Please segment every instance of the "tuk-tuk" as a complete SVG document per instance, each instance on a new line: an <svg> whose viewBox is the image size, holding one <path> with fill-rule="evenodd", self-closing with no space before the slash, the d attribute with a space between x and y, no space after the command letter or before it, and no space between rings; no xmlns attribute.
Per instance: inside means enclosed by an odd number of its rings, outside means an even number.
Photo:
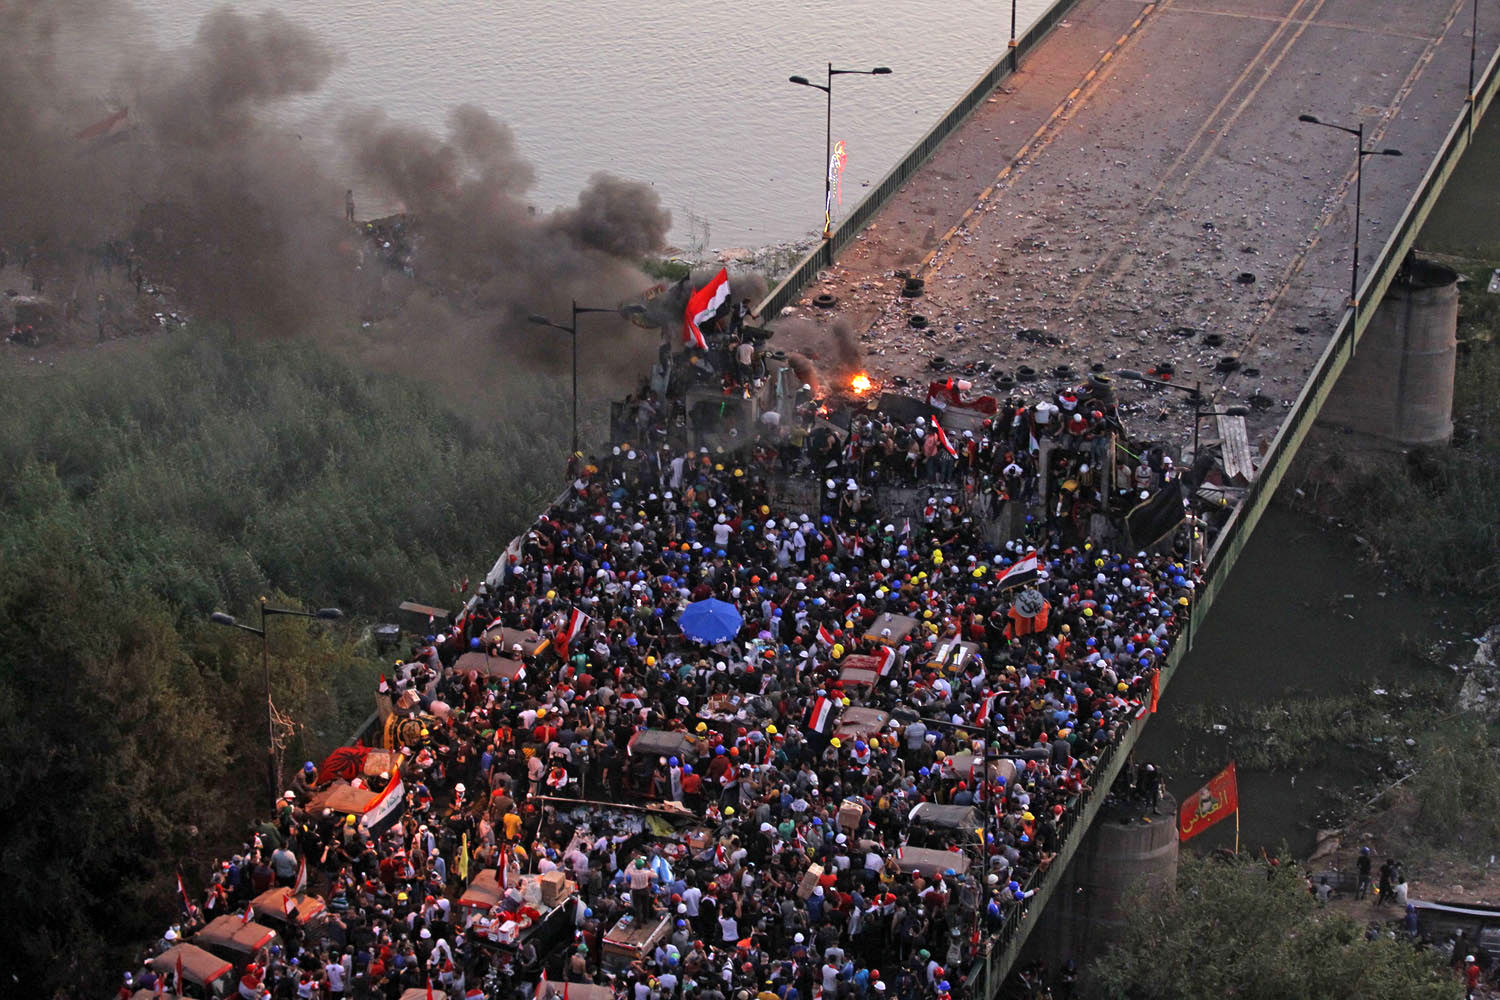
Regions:
<svg viewBox="0 0 1500 1000"><path fill-rule="evenodd" d="M636 733L630 738L626 752L632 756L678 757L681 761L686 759L696 751L697 739L693 734L680 731L645 729Z"/></svg>
<svg viewBox="0 0 1500 1000"><path fill-rule="evenodd" d="M460 674L474 672L485 678L493 677L505 680L513 680L526 676L523 662L508 655L489 655L479 652L468 652L461 655L455 662L453 669Z"/></svg>
<svg viewBox="0 0 1500 1000"><path fill-rule="evenodd" d="M326 808L339 815L353 814L360 817L378 797L378 793L368 788L357 788L341 778L331 783L329 787L315 794L307 804L308 815L318 816Z"/></svg>
<svg viewBox="0 0 1500 1000"><path fill-rule="evenodd" d="M890 713L877 709L862 707L850 707L843 710L839 717L833 736L844 742L859 740L867 740L882 733L890 721Z"/></svg>
<svg viewBox="0 0 1500 1000"><path fill-rule="evenodd" d="M242 968L252 960L256 953L276 941L277 935L274 929L255 921L243 922L241 915L227 914L217 918L193 935L192 943L234 963L237 968Z"/></svg>
<svg viewBox="0 0 1500 1000"><path fill-rule="evenodd" d="M485 869L479 873L458 902L470 914L463 918L469 940L503 955L507 961L516 961L521 944L530 942L534 947L540 964L571 934L572 925L567 904L576 896L577 886L564 880L564 894L546 901L546 890L542 876L517 876L518 888L526 914L512 918L491 915L490 911L504 899L505 891L499 886L496 869Z"/></svg>
<svg viewBox="0 0 1500 1000"><path fill-rule="evenodd" d="M180 961L184 979L188 985L197 987L205 997L213 998L225 996L232 991L233 964L201 947L188 943L180 942L148 961L149 967L160 976L174 975Z"/></svg>
<svg viewBox="0 0 1500 1000"><path fill-rule="evenodd" d="M447 1000L447 994L444 990L434 987L421 987L409 988L403 991L400 1000Z"/></svg>
<svg viewBox="0 0 1500 1000"><path fill-rule="evenodd" d="M880 680L879 661L875 656L867 654L848 654L840 662L839 683L846 689L865 686L873 687Z"/></svg>
<svg viewBox="0 0 1500 1000"><path fill-rule="evenodd" d="M972 863L970 856L960 850L902 846L896 850L896 864L904 874L920 874L929 877L951 871L958 875L966 874Z"/></svg>
<svg viewBox="0 0 1500 1000"><path fill-rule="evenodd" d="M568 1000L615 1000L616 992L612 987L592 984L561 982L555 983L549 982L544 991L538 993L535 1000L561 1000L565 995Z"/></svg>
<svg viewBox="0 0 1500 1000"><path fill-rule="evenodd" d="M476 873L469 886L458 901L460 906L487 910L498 904L504 898L505 890L499 885L497 868L487 868Z"/></svg>
<svg viewBox="0 0 1500 1000"><path fill-rule="evenodd" d="M629 966L632 962L650 955L656 944L668 934L672 921L670 916L653 917L638 925L633 913L625 913L605 934L602 941L601 965L607 970L617 972Z"/></svg>
<svg viewBox="0 0 1500 1000"><path fill-rule="evenodd" d="M947 805L925 802L914 806L908 816L911 844L918 847L928 846L945 849L972 845L978 843L981 823L978 812L973 806L957 805Z"/></svg>
<svg viewBox="0 0 1500 1000"><path fill-rule="evenodd" d="M964 640L955 635L951 635L938 640L926 662L927 668L956 673L964 669L980 655L980 646L976 643Z"/></svg>
<svg viewBox="0 0 1500 1000"><path fill-rule="evenodd" d="M714 727L729 725L753 725L773 715L772 707L759 695L742 695L738 693L720 693L710 696L705 704L696 712L696 718Z"/></svg>
<svg viewBox="0 0 1500 1000"><path fill-rule="evenodd" d="M536 657L550 647L550 640L533 631L513 629L497 626L486 631L483 635L483 642L488 647L498 647L504 656L519 658L516 654L516 647L520 646L520 655Z"/></svg>
<svg viewBox="0 0 1500 1000"><path fill-rule="evenodd" d="M866 629L863 638L868 641L890 646L900 646L918 627L918 618L886 612L876 618Z"/></svg>
<svg viewBox="0 0 1500 1000"><path fill-rule="evenodd" d="M251 904L257 919L268 921L272 925L305 927L326 913L326 907L322 900L304 893L295 896L288 888L273 888L254 898Z"/></svg>

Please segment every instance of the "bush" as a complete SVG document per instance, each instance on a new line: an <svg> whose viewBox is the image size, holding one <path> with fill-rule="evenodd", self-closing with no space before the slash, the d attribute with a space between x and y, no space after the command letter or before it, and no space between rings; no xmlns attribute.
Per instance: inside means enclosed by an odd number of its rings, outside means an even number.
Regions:
<svg viewBox="0 0 1500 1000"><path fill-rule="evenodd" d="M1428 952L1418 952L1409 944L1387 938L1366 942L1360 927L1348 917L1316 909L1299 868L1284 858L1274 867L1242 856L1231 860L1207 860L1182 855L1176 892L1143 898L1133 911L1121 941L1088 969L1082 995L1093 1000L1175 1000L1224 996L1273 1000L1321 1000L1328 997L1404 1000L1454 1000L1463 994L1455 978Z"/></svg>
<svg viewBox="0 0 1500 1000"><path fill-rule="evenodd" d="M458 415L418 382L358 373L308 342L240 342L218 332L184 331L133 352L73 360L57 372L0 372L9 412L0 426L0 563L0 749L8 774L0 789L0 871L11 894L0 960L19 993L104 996L141 942L157 935L176 913L174 870L181 865L190 882L220 852L238 848L248 819L267 810L265 695L258 640L205 622L219 608L253 621L262 595L285 607L338 605L354 617L337 625L283 616L268 628L272 688L278 711L296 721L285 751L296 762L340 743L370 708L376 664L361 655L360 630L405 597L456 605L453 580L485 573L506 543L556 491L542 470L559 468L566 448L566 400L550 397L520 369L493 390L503 419L484 426Z"/></svg>

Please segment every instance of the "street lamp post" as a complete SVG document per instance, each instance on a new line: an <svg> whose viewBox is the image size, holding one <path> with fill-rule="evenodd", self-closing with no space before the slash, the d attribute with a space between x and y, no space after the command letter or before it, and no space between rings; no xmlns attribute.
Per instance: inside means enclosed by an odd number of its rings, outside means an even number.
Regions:
<svg viewBox="0 0 1500 1000"><path fill-rule="evenodd" d="M1477 50L1477 26L1478 0L1473 0L1472 7L1471 40L1469 61L1468 84L1466 93L1467 111L1467 125L1468 139L1472 144L1475 112L1475 95L1474 91L1475 69Z"/></svg>
<svg viewBox="0 0 1500 1000"><path fill-rule="evenodd" d="M1008 47L1012 73L1016 72L1017 66L1017 0L1011 0L1010 35Z"/></svg>
<svg viewBox="0 0 1500 1000"><path fill-rule="evenodd" d="M279 615L292 616L324 620L336 620L343 617L343 612L337 608L323 608L314 612L268 607L266 600L263 596L259 602L260 618L260 628L240 623L231 614L215 611L210 616L210 621L216 624L241 630L259 636L261 640L266 703L266 715L268 731L268 770L269 794L274 799L277 795L280 782L276 759L274 711L273 705L266 624L267 617Z"/></svg>
<svg viewBox="0 0 1500 1000"><path fill-rule="evenodd" d="M635 306L618 309L591 307L580 307L574 299L571 304L571 316L569 325L565 326L554 323L546 316L531 314L528 318L530 323L548 327L569 334L572 342L572 453L576 454L579 450L578 425L578 331L577 322L579 315L591 313L614 313L624 316L643 311L642 306Z"/></svg>
<svg viewBox="0 0 1500 1000"><path fill-rule="evenodd" d="M824 239L831 239L831 171L827 169L831 153L831 86L833 77L837 75L889 75L893 71L888 67L881 66L868 70L857 70L835 69L830 62L827 66L827 84L817 84L800 75L789 76L789 82L823 91L826 96L825 137L825 153L824 157L825 175L825 222L822 235Z"/></svg>
<svg viewBox="0 0 1500 1000"><path fill-rule="evenodd" d="M1194 406L1193 446L1192 451L1193 462L1197 460L1199 448L1199 427L1203 416L1245 416L1251 414L1249 407L1242 405L1232 405L1221 411L1203 409L1204 396L1201 390L1201 382L1195 382L1192 387L1175 383L1162 379L1153 378L1135 370L1123 369L1115 372L1117 377L1163 387L1175 389L1188 395Z"/></svg>
<svg viewBox="0 0 1500 1000"><path fill-rule="evenodd" d="M1148 376L1137 370L1122 369L1116 371L1115 375L1120 378L1173 389L1187 394L1193 403L1195 412L1193 450L1193 456L1196 461L1198 447L1198 424L1197 415L1201 412L1202 400L1201 383L1196 381L1192 387Z"/></svg>
<svg viewBox="0 0 1500 1000"><path fill-rule="evenodd" d="M1391 156L1402 156L1401 151L1389 148L1381 149L1366 149L1364 145L1364 131L1362 122L1354 128L1322 121L1311 114L1298 115L1298 121L1330 128L1355 136L1357 143L1357 154L1355 175L1356 195L1354 210L1353 249L1351 265L1351 283L1348 305L1351 310L1357 311L1359 305L1358 288L1362 175L1362 164L1364 157L1372 155Z"/></svg>

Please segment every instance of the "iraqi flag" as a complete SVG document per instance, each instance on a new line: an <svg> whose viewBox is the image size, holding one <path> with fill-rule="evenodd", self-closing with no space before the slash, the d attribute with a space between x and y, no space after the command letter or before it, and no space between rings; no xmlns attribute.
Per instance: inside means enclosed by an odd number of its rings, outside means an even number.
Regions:
<svg viewBox="0 0 1500 1000"><path fill-rule="evenodd" d="M1033 551L1022 557L1012 564L1007 570L996 579L996 585L1000 590L1034 583L1039 577L1039 562L1037 553Z"/></svg>
<svg viewBox="0 0 1500 1000"><path fill-rule="evenodd" d="M283 897L282 905L284 914L288 920L293 919L294 915L298 910L298 903L295 895L295 891L286 891Z"/></svg>
<svg viewBox="0 0 1500 1000"><path fill-rule="evenodd" d="M377 835L389 828L405 809L405 790L398 767L392 771L392 777L385 789L369 805L359 820L360 827L373 835Z"/></svg>
<svg viewBox="0 0 1500 1000"><path fill-rule="evenodd" d="M883 645L874 655L877 662L877 671L879 676L888 676L894 668L898 657L894 649Z"/></svg>
<svg viewBox="0 0 1500 1000"><path fill-rule="evenodd" d="M185 913L190 913L193 909L181 875L179 870L176 875L177 888L183 907Z"/></svg>
<svg viewBox="0 0 1500 1000"><path fill-rule="evenodd" d="M834 713L832 701L825 697L820 696L814 702L809 712L806 724L808 728L821 734L826 734L830 729Z"/></svg>
<svg viewBox="0 0 1500 1000"><path fill-rule="evenodd" d="M296 878L291 889L291 895L302 893L306 890L307 882L307 870L306 861L305 857L299 860L299 866Z"/></svg>
<svg viewBox="0 0 1500 1000"><path fill-rule="evenodd" d="M247 903L246 909L241 916L241 923L243 927L254 919L254 912L253 903Z"/></svg>
<svg viewBox="0 0 1500 1000"><path fill-rule="evenodd" d="M982 698L980 707L974 718L975 725L981 727L986 726L989 720L992 706L997 694L992 692L986 691Z"/></svg>
<svg viewBox="0 0 1500 1000"><path fill-rule="evenodd" d="M721 268L717 275L704 286L690 296L685 310L683 344L703 349L707 346L699 325L713 317L728 298L730 293L727 269Z"/></svg>
<svg viewBox="0 0 1500 1000"><path fill-rule="evenodd" d="M590 620L590 617L575 607L571 612L567 625L559 634L554 643L561 658L567 661L571 642L579 635Z"/></svg>
<svg viewBox="0 0 1500 1000"><path fill-rule="evenodd" d="M825 645L830 647L835 644L835 638L825 625L820 625L817 634L819 641Z"/></svg>
<svg viewBox="0 0 1500 1000"><path fill-rule="evenodd" d="M957 451L940 425L934 418L933 425L933 429L938 438L939 443L944 450L952 457L957 457Z"/></svg>

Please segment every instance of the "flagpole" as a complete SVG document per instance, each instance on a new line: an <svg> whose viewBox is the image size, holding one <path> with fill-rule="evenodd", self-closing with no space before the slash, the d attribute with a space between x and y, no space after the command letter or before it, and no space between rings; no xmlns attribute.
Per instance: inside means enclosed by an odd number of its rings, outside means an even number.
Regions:
<svg viewBox="0 0 1500 1000"><path fill-rule="evenodd" d="M1240 847L1240 830L1239 809L1236 807L1235 816L1235 842L1234 853L1238 855Z"/></svg>

